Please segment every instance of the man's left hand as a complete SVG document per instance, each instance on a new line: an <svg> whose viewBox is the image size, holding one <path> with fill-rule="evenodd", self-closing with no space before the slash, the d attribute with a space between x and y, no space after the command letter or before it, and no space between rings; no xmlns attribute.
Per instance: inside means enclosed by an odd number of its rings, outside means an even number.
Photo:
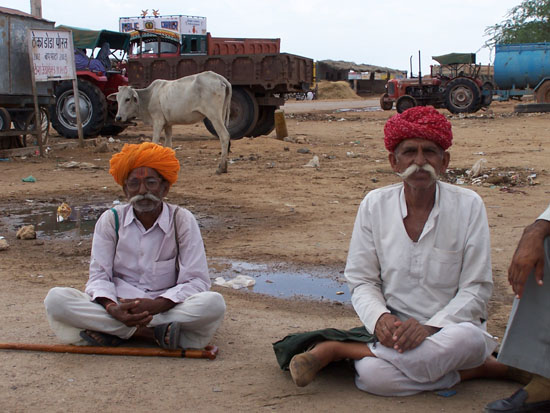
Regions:
<svg viewBox="0 0 550 413"><path fill-rule="evenodd" d="M418 321L413 318L410 318L404 322L400 322L393 336L394 344L393 348L401 353L405 351L413 349L417 347L429 336L440 330L435 327L421 325Z"/></svg>
<svg viewBox="0 0 550 413"><path fill-rule="evenodd" d="M118 300L122 303L131 302L137 302L137 305L130 310L130 313L134 314L138 313L147 312L151 315L159 314L159 313L167 311L177 304L163 297L159 297L155 299L144 298L128 299L122 299Z"/></svg>

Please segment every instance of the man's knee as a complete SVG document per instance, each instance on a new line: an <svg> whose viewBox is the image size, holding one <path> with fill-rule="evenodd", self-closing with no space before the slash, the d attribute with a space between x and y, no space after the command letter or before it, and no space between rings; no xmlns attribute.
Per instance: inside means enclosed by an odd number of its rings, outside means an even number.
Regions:
<svg viewBox="0 0 550 413"><path fill-rule="evenodd" d="M206 319L216 320L220 318L225 314L226 306L224 299L222 295L216 292L211 291L207 291L200 294L201 303L204 308L204 314Z"/></svg>
<svg viewBox="0 0 550 413"><path fill-rule="evenodd" d="M63 312L64 305L66 302L67 288L59 287L53 287L48 293L44 300L44 304L47 312L50 316L55 317L59 315Z"/></svg>
<svg viewBox="0 0 550 413"><path fill-rule="evenodd" d="M453 325L448 327L450 335L451 333L455 344L454 349L463 349L473 357L483 359L486 351L486 339L483 331L479 328L468 322L466 322Z"/></svg>
<svg viewBox="0 0 550 413"><path fill-rule="evenodd" d="M373 394L381 396L391 396L396 395L397 389L395 377L397 372L394 366L383 360L373 357L366 357L355 362L356 375L355 378L355 383L358 389Z"/></svg>

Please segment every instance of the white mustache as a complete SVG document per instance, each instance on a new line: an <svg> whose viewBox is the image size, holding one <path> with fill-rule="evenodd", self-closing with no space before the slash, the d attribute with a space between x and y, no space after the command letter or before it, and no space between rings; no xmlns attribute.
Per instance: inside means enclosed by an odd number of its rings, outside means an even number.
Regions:
<svg viewBox="0 0 550 413"><path fill-rule="evenodd" d="M145 207L145 208L139 205L138 204L139 201L146 200L150 200L156 203L157 205L162 200L151 193L147 193L142 195L137 195L129 199L129 202L137 211L142 212L149 212L156 208L156 205L152 205L151 207Z"/></svg>
<svg viewBox="0 0 550 413"><path fill-rule="evenodd" d="M416 164L411 164L405 171L396 174L399 176L404 180L408 178L413 174L419 171L424 171L428 172L433 180L436 180L438 177L438 175L433 167L429 164L425 164L421 166L420 166Z"/></svg>

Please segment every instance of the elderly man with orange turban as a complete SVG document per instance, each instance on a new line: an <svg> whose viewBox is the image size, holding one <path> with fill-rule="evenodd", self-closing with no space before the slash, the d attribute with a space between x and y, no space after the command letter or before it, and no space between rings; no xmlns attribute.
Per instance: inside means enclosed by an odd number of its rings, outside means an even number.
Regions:
<svg viewBox="0 0 550 413"><path fill-rule="evenodd" d="M115 154L110 161L110 172L121 187L130 202L103 212L96 225L92 245L89 279L84 292L71 288L53 288L46 297L45 303L48 320L57 337L64 343L112 346L131 338L148 341L164 348L203 348L208 344L223 319L225 304L222 295L209 291L211 286L203 242L198 225L190 211L163 201L171 185L176 182L180 166L173 150L153 143L145 143L137 145L125 145L120 153Z"/></svg>
<svg viewBox="0 0 550 413"><path fill-rule="evenodd" d="M414 107L389 119L384 128L384 142L389 154L390 166L404 182L370 191L360 204L351 239L345 273L352 296L352 303L363 325L348 332L330 329L290 336L273 345L281 368L290 368L291 377L298 386L305 386L314 379L318 371L331 362L342 359L355 359L356 384L359 389L379 395L404 396L426 391L450 388L462 380L478 377L510 377L514 373L490 355L497 344L486 331L487 305L492 289L489 229L485 209L481 198L473 191L441 182L437 178L446 171L450 158L448 150L452 143L451 123L432 107Z"/></svg>

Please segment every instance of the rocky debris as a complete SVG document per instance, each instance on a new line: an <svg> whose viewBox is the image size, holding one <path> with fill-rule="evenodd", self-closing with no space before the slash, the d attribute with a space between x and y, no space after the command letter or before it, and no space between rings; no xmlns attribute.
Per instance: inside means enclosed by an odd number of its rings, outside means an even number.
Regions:
<svg viewBox="0 0 550 413"><path fill-rule="evenodd" d="M310 150L307 148L300 148L296 151L301 154L306 154L310 153Z"/></svg>
<svg viewBox="0 0 550 413"><path fill-rule="evenodd" d="M0 238L0 251L3 251L8 249L9 248L9 244L5 238L1 237Z"/></svg>
<svg viewBox="0 0 550 413"><path fill-rule="evenodd" d="M69 161L67 162L59 163L58 166L59 167L66 169L101 169L101 167L92 163L85 162Z"/></svg>
<svg viewBox="0 0 550 413"><path fill-rule="evenodd" d="M29 225L21 227L17 232L15 236L19 239L25 240L36 239L36 233L34 225Z"/></svg>
<svg viewBox="0 0 550 413"><path fill-rule="evenodd" d="M307 164L302 167L304 167L319 168L320 166L319 158L316 154Z"/></svg>

